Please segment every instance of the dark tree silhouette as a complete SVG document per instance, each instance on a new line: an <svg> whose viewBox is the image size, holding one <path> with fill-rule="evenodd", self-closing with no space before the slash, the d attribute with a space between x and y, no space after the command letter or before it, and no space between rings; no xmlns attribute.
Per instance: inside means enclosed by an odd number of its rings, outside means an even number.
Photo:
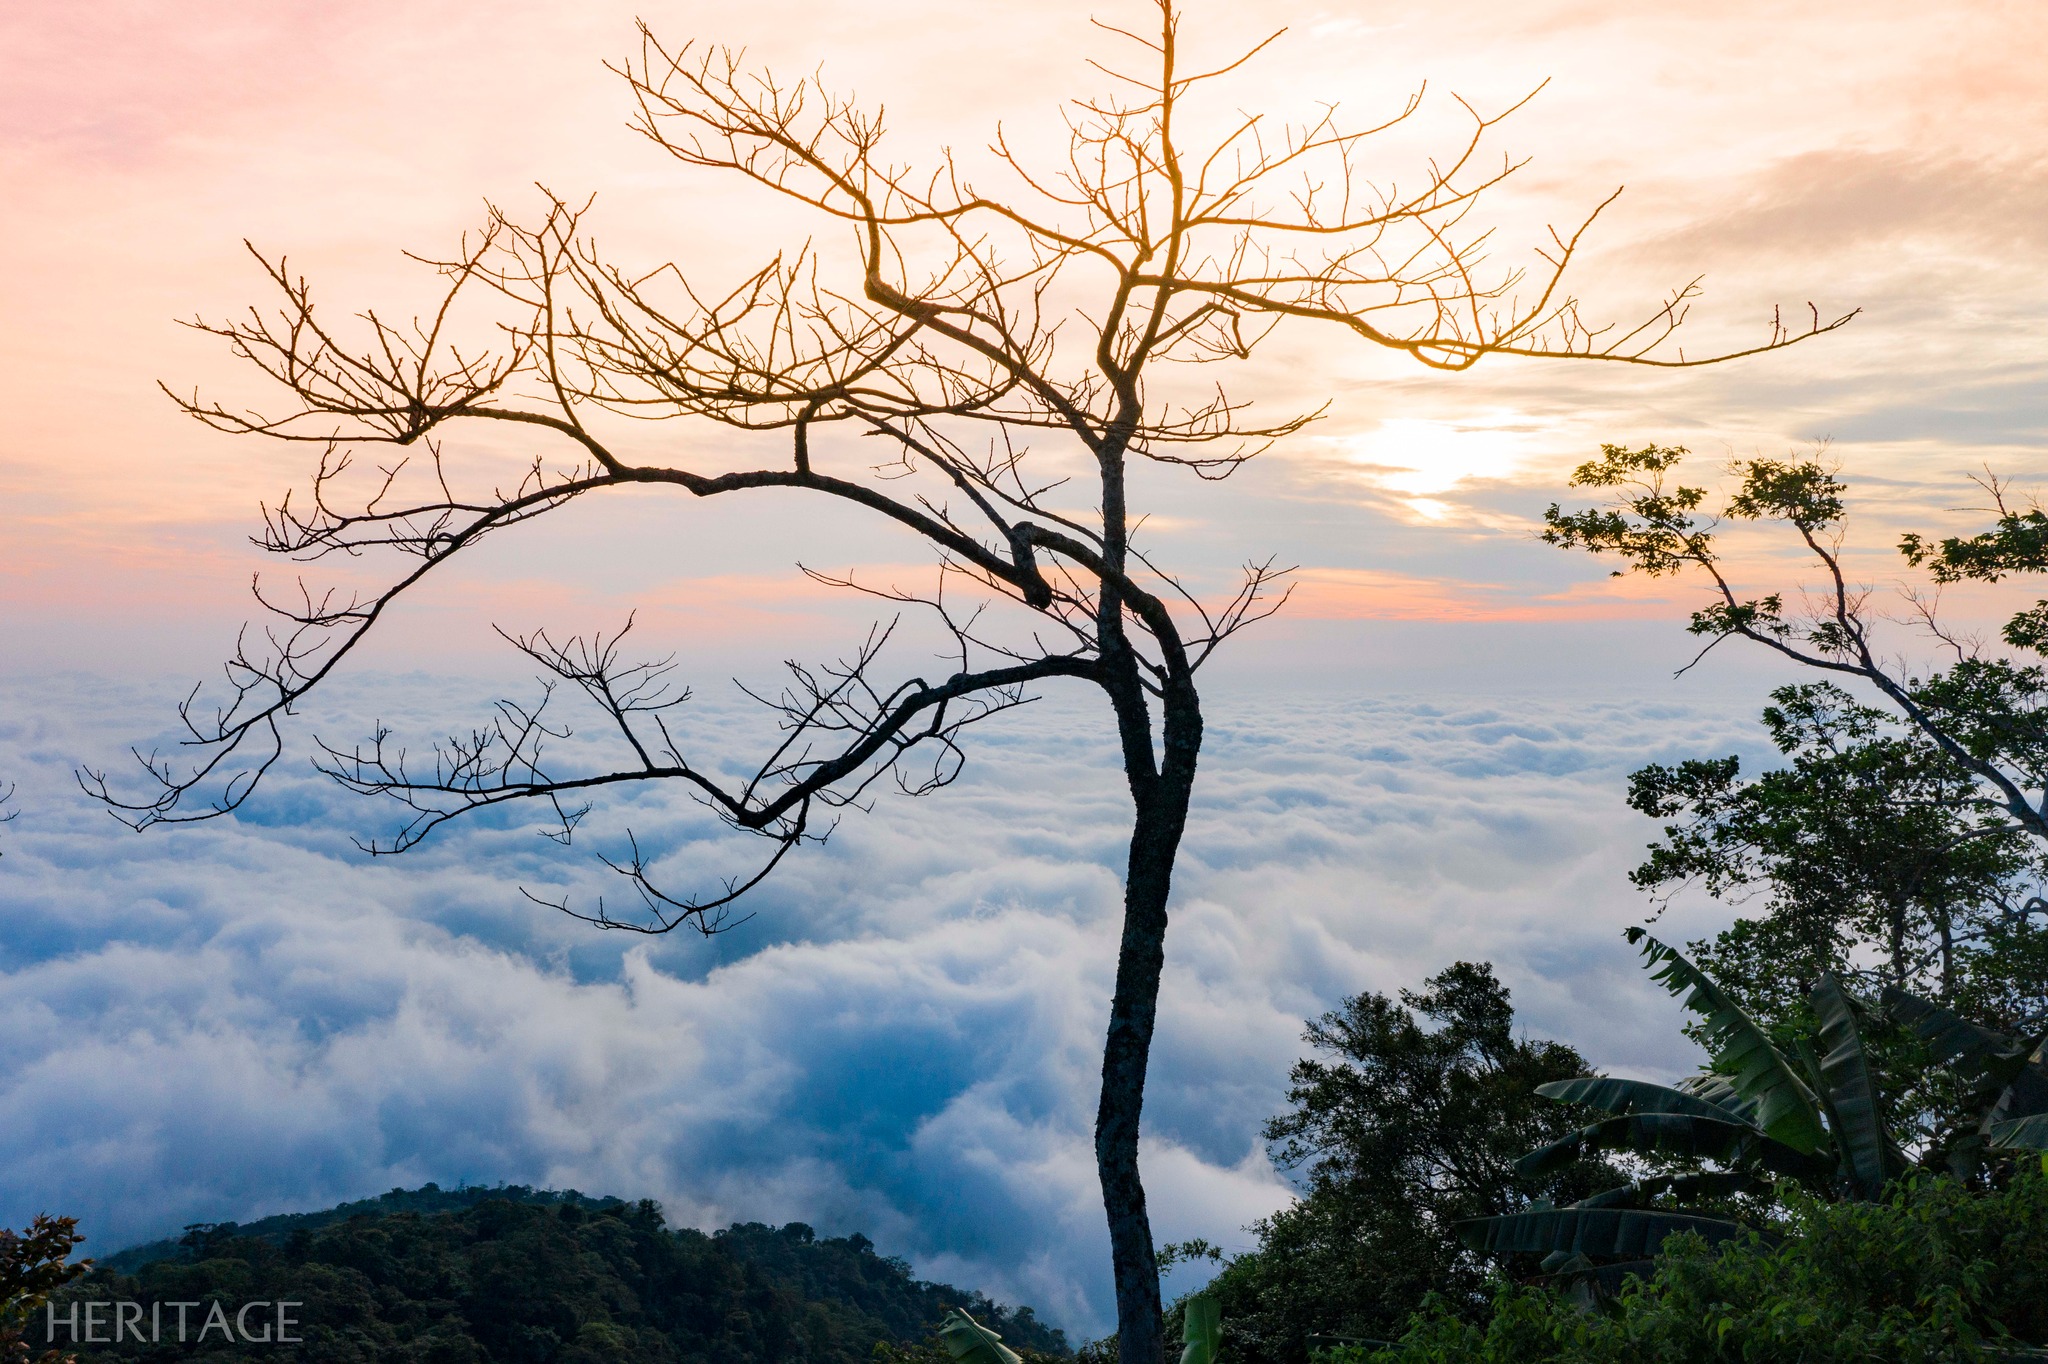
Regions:
<svg viewBox="0 0 2048 1364"><path fill-rule="evenodd" d="M731 51L666 47L643 26L639 53L616 69L634 95L638 130L683 167L741 177L844 233L854 259L843 273L807 243L731 286L706 287L675 267L625 268L601 254L583 224L589 206L551 195L531 221L496 209L440 270L446 293L432 316L403 326L365 312L344 336L282 260L258 256L282 300L276 311L203 327L284 389L283 406L259 415L191 396L185 410L219 430L311 443L319 452L308 490L268 510L261 546L284 557L366 556L393 566L379 588L360 596L305 587L267 606L281 623L226 664L231 692L218 704L188 698L184 754L139 754L154 789L129 797L88 771L87 785L137 825L209 818L241 806L279 756L285 722L416 585L484 539L596 494L655 485L709 500L783 489L880 521L927 545L940 566L935 590L873 590L938 622L953 651L943 677L889 674L882 626L849 659L793 671L772 708L784 734L743 781L685 754L664 719L682 699L666 664L634 661L615 635L507 637L549 676L585 694L607 717L622 759L611 769L565 771L543 751L561 729L541 702L503 702L496 718L415 763L381 729L361 745L321 746L323 768L349 789L402 801L408 820L380 853L408 848L448 818L508 802L540 802L562 842L605 788L680 782L735 829L763 836L760 861L704 893L657 884L638 848L612 865L637 889L644 917L559 905L612 929L716 931L736 899L882 780L927 793L958 774L965 732L1058 679L1097 688L1113 716L1134 808L1119 959L1104 1051L1095 1147L1111 1237L1124 1364L1157 1364L1162 1355L1159 1285L1138 1165L1139 1121L1167 928L1169 893L1204 732L1196 674L1214 650L1285 597L1275 560L1248 565L1235 591L1211 599L1191 590L1135 544L1131 470L1147 460L1217 480L1320 413L1260 416L1223 389L1170 382L1176 365L1241 362L1283 322L1398 353L1449 372L1497 355L1665 367L1728 360L1662 349L1698 290L1686 284L1631 329L1590 325L1562 282L1594 213L1538 250L1534 273L1490 267L1467 215L1520 166L1481 149L1505 112L1471 115L1468 135L1407 188L1382 188L1362 168L1370 139L1414 114L1419 94L1376 125L1348 128L1332 106L1306 125L1279 128L1248 114L1199 146L1187 141L1187 105L1274 40L1207 68L1185 64L1172 0L1158 0L1144 32L1098 25L1135 55L1128 67L1102 66L1112 95L1073 103L1066 162L1039 169L997 136L991 173L1005 189L983 194L949 153L921 172L883 152L883 119L820 84L746 72ZM463 477L438 442L451 429L499 424L558 438L560 450L497 487ZM680 459L617 417L673 417L786 442L768 463L724 467L708 452ZM494 310L498 341L477 349L455 341L471 304ZM1750 355L1833 329L1816 318L1796 335L1774 321ZM381 444L426 452L384 464L358 455Z"/></svg>

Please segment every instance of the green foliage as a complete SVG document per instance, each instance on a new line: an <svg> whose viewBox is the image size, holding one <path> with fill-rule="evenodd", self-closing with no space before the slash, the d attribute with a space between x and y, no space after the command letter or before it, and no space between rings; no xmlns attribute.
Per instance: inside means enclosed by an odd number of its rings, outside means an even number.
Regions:
<svg viewBox="0 0 2048 1364"><path fill-rule="evenodd" d="M1825 1178L1832 1168L1830 1162L1812 1152L1804 1152L1775 1141L1750 1122L1668 1113L1632 1113L1595 1122L1530 1152L1517 1163L1520 1171L1533 1176L1568 1168L1590 1153L1622 1151L1645 1157L1661 1157L1688 1165L1708 1160L1739 1165L1753 1165L1776 1174L1808 1178Z"/></svg>
<svg viewBox="0 0 2048 1364"><path fill-rule="evenodd" d="M1816 1063L1808 1061L1820 1082L1818 1087L1828 1115L1828 1126L1837 1139L1848 1184L1862 1193L1874 1193L1903 1171L1904 1158L1888 1137L1885 1119L1885 1105L1866 1052L1856 1008L1832 972L1818 980L1809 999L1819 1020L1819 1041L1829 1049Z"/></svg>
<svg viewBox="0 0 2048 1364"><path fill-rule="evenodd" d="M1882 1202L1829 1204L1787 1191L1788 1237L1774 1246L1752 1237L1714 1245L1685 1233L1667 1240L1651 1271L1592 1312L1565 1293L1535 1286L1502 1286L1482 1321L1439 1299L1417 1314L1400 1340L1387 1349L1348 1348L1323 1356L1327 1364L1724 1364L1987 1364L2009 1351L2048 1344L2048 1176L2023 1175L2002 1191L1975 1194L1949 1179L1920 1179L1898 1187Z"/></svg>
<svg viewBox="0 0 2048 1364"><path fill-rule="evenodd" d="M1517 1171L1515 1160L1530 1144L1554 1140L1579 1124L1573 1110L1537 1097L1535 1087L1585 1072L1586 1060L1563 1043L1517 1037L1509 995L1485 964L1458 963L1396 999L1374 993L1359 995L1310 1025L1304 1036L1317 1053L1294 1067L1288 1110L1266 1126L1276 1162L1307 1171L1301 1200L1255 1226L1260 1247L1231 1261L1204 1290L1221 1308L1228 1364L1303 1364L1310 1336L1388 1336L1432 1290L1444 1291L1477 1312L1486 1302L1486 1263L1460 1244L1450 1226L1464 1217L1521 1211L1541 1199L1569 1202L1615 1182L1615 1172L1586 1164L1535 1176Z"/></svg>
<svg viewBox="0 0 2048 1364"><path fill-rule="evenodd" d="M1888 989L1883 999L1887 1012L1914 1032L1942 1068L1956 1080L1964 1101L1957 1119L1931 1143L1923 1164L1942 1162L1966 1177L1973 1176L1994 1152L2016 1149L2048 1149L2048 1124L2040 1121L2048 1112L2048 1029L2029 1036L2017 1036L1980 1027L1933 1003L1895 989Z"/></svg>
<svg viewBox="0 0 2048 1364"><path fill-rule="evenodd" d="M2048 1114L2034 1114L2027 1117L1995 1122L1990 1125L1988 1131L1994 1147L2038 1150L2048 1153ZM2044 1156L2044 1168L2048 1168L2048 1156Z"/></svg>
<svg viewBox="0 0 2048 1364"><path fill-rule="evenodd" d="M1629 804L1644 814L1671 822L1631 880L1665 897L1695 880L1716 897L1738 900L1767 889L1765 909L1692 951L1752 1013L1768 1025L1797 1019L1819 976L1831 971L1873 990L1887 984L1927 993L2012 1027L2039 1016L2048 998L2048 929L2033 924L2029 895L2044 873L2042 843L1979 799L1978 779L1928 737L1826 683L1778 688L1763 720L1788 765L1744 782L1736 757L1647 766L1630 777Z"/></svg>
<svg viewBox="0 0 2048 1364"><path fill-rule="evenodd" d="M948 1311L937 1326L936 1334L956 1364L1023 1364L1017 1353L1004 1345L1000 1335L979 1323L970 1315L956 1308Z"/></svg>
<svg viewBox="0 0 2048 1364"><path fill-rule="evenodd" d="M1670 1235L1683 1232L1709 1242L1743 1237L1752 1229L1724 1211L1685 1205L1685 1199L1725 1199L1762 1190L1771 1174L1787 1178L1812 1198L1873 1201L1910 1168L1887 1118L1893 1103L1870 1060L1863 1029L1874 1013L1847 994L1832 972L1822 975L1807 1000L1812 1029L1782 1042L1758 1027L1707 973L1639 928L1629 929L1662 983L1702 1017L1700 1035L1715 1052L1708 1071L1676 1088L1590 1076L1539 1087L1542 1097L1609 1109L1615 1114L1530 1151L1517 1164L1524 1175L1564 1170L1593 1152L1625 1152L1643 1167L1676 1169L1676 1174L1636 1180L1563 1207L1546 1206L1459 1222L1458 1232L1474 1250L1491 1255L1543 1254L1543 1267L1589 1286L1611 1287ZM1915 1033L1972 1106L1973 1128L1923 1148L1920 1165L1979 1180L2001 1149L2036 1146L2033 1114L2048 1114L2048 1071L2041 1038L2018 1039L1970 1024L1934 1004L1893 988L1885 995L1890 1015ZM1702 1172L1706 1161L1726 1168Z"/></svg>
<svg viewBox="0 0 2048 1364"><path fill-rule="evenodd" d="M1897 985L1926 965L1927 955L1907 941L1912 920L1935 920L1945 999L1953 1000L1959 942L1973 935L1983 957L2011 967L2007 1000L2048 998L2048 932L2032 924L2048 902L2013 890L2016 876L2040 880L2048 840L2048 670L2023 656L2048 650L2048 601L2034 601L2008 618L2001 639L2022 657L2002 656L1939 624L1931 598L1911 592L1927 634L1953 663L1922 675L1898 666L1840 549L1848 508L1845 486L1820 461L1736 460L1725 518L1788 527L1815 571L1800 587L1809 607L1796 622L1784 615L1785 587L1760 596L1736 584L1715 543L1721 523L1705 511L1706 489L1672 484L1683 448L1604 446L1602 458L1576 470L1572 485L1611 490L1609 505L1567 513L1554 503L1546 513L1545 541L1617 559L1616 575L1695 572L1712 590L1688 626L1708 646L1739 636L1833 679L1867 683L1876 706L1859 706L1835 687L1787 688L1775 695L1787 713L1819 697L1819 715L1787 720L1799 732L1779 745L1795 758L1791 774L1741 786L1733 760L1696 762L1638 773L1638 809L1694 815L1637 875L1657 889L1703 874L1714 891L1768 880L1781 892L1772 929L1726 944L1731 950L1786 948L1806 977L1791 994L1802 997L1822 968L1844 973L1857 945L1842 930L1871 914L1890 921L1890 933L1864 928L1884 948ZM1994 529L1972 537L1905 537L1900 547L1909 565L1929 572L1936 584L2048 571L2048 511L2011 506L1993 478L1983 483L1998 513ZM1978 923L1975 935L1947 930L1996 904L2003 921ZM1794 844L1816 855L1811 867L1789 850Z"/></svg>
<svg viewBox="0 0 2048 1364"><path fill-rule="evenodd" d="M444 1212L360 1213L311 1225L271 1226L259 1237L231 1225L195 1229L182 1255L142 1264L131 1273L100 1271L63 1292L64 1299L164 1302L292 1300L304 1344L263 1346L265 1357L286 1361L387 1361L582 1364L586 1361L697 1361L719 1364L870 1364L879 1346L915 1354L937 1349L927 1336L949 1309L969 1309L1036 1359L1038 1349L1065 1356L1065 1340L1023 1308L1011 1312L978 1294L916 1280L901 1261L878 1256L865 1237L818 1238L809 1227L742 1224L714 1234L667 1228L657 1205L542 1194L523 1201L486 1197ZM78 1346L81 1358L145 1360L223 1350L217 1336L200 1350L172 1343Z"/></svg>
<svg viewBox="0 0 2048 1364"><path fill-rule="evenodd" d="M69 1262L70 1252L82 1241L73 1218L38 1215L22 1233L0 1227L0 1364L24 1364L33 1358L40 1364L59 1364L65 1357L57 1351L34 1352L30 1343L39 1312L51 1294L91 1270L92 1261Z"/></svg>
<svg viewBox="0 0 2048 1364"><path fill-rule="evenodd" d="M1784 619L1781 593L1743 600L1721 574L1715 540L1719 519L1699 511L1708 498L1705 488L1682 485L1667 488L1667 476L1689 452L1683 447L1646 446L1636 450L1603 443L1601 459L1578 466L1569 485L1614 490L1612 505L1567 513L1555 502L1544 512L1546 544L1616 557L1622 564L1611 576L1640 572L1654 578L1697 568L1710 574L1720 599L1692 616L1690 632L1716 639L1737 633L1779 644L1799 640L1831 653L1850 643L1839 619L1819 618L1798 629ZM1807 545L1818 552L1847 513L1843 486L1829 469L1813 460L1789 462L1760 458L1731 464L1738 483L1724 510L1728 519L1747 521L1781 520L1792 525Z"/></svg>
<svg viewBox="0 0 2048 1364"><path fill-rule="evenodd" d="M1970 537L1949 537L1932 544L1920 535L1910 533L1903 537L1900 550L1915 567L1927 566L1938 583L1954 583L1971 579L1994 583L2011 574L2048 571L2048 516L2038 506L2018 511L2002 510L1993 530Z"/></svg>
<svg viewBox="0 0 2048 1364"><path fill-rule="evenodd" d="M1602 458L1577 467L1570 485L1622 489L1621 506L1565 514L1556 503L1546 511L1543 541L1560 547L1621 555L1628 566L1612 573L1619 578L1632 568L1652 576L1661 576L1711 561L1711 535L1697 513L1706 495L1704 489L1681 486L1666 490L1664 476L1687 452L1684 447L1645 446L1635 450L1612 444L1602 445Z"/></svg>
<svg viewBox="0 0 2048 1364"><path fill-rule="evenodd" d="M1630 941L1639 945L1653 969L1653 979L1674 995L1683 995L1685 1006L1701 1016L1702 1039L1711 1052L1710 1070L1726 1078L1742 1098L1755 1107L1749 1124L1769 1138L1804 1155L1818 1151L1825 1137L1815 1096L1770 1038L1718 984L1681 954L1635 926L1626 931Z"/></svg>
<svg viewBox="0 0 2048 1364"><path fill-rule="evenodd" d="M1717 1173L1730 1189L1761 1183L1766 1172L1788 1175L1827 1189L1838 1165L1833 1151L1845 1150L1840 1111L1801 1082L1792 1060L1705 974L1679 953L1637 928L1629 929L1629 941L1641 944L1655 979L1700 1015L1699 1036L1714 1053L1704 1084L1675 1089L1590 1076L1538 1087L1539 1096L1620 1110L1525 1154L1517 1169L1533 1175L1570 1167L1594 1152L1619 1150L1646 1164L1692 1171L1708 1160L1728 1167ZM1544 1268L1584 1275L1606 1264L1627 1269L1675 1232L1687 1231L1710 1240L1737 1237L1746 1230L1738 1220L1664 1202L1682 1188L1674 1178L1650 1183L1637 1179L1560 1208L1544 1206L1520 1213L1467 1219L1457 1229L1470 1247L1485 1254L1541 1253ZM1861 1116L1870 1129L1865 1139L1885 1145L1881 1119L1874 1104ZM1808 1073L1824 1090L1827 1080L1808 1049ZM1840 1162L1854 1184L1855 1170Z"/></svg>
<svg viewBox="0 0 2048 1364"><path fill-rule="evenodd" d="M1748 1235L1747 1230L1729 1219L1647 1209L1575 1206L1540 1209L1474 1222L1473 1246L1484 1253L1503 1256L1517 1254L1580 1256L1604 1259L1637 1260L1654 1253L1670 1234L1689 1233L1711 1243Z"/></svg>
<svg viewBox="0 0 2048 1364"><path fill-rule="evenodd" d="M1699 1094L1649 1082L1606 1076L1584 1076L1537 1086L1536 1094L1560 1103L1580 1103L1613 1114L1682 1114L1734 1122L1748 1122L1752 1116L1747 1106L1737 1102L1715 1102Z"/></svg>
<svg viewBox="0 0 2048 1364"><path fill-rule="evenodd" d="M1183 1321L1183 1349L1179 1364L1216 1364L1221 1344L1222 1329L1220 1303L1210 1294L1196 1294L1180 1304Z"/></svg>

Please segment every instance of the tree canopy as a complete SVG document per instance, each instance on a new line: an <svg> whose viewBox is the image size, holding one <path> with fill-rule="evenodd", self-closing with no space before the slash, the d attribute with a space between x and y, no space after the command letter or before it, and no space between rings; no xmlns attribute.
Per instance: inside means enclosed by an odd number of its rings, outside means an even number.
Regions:
<svg viewBox="0 0 2048 1364"><path fill-rule="evenodd" d="M1308 1357L1310 1335L1392 1336L1431 1290L1479 1305L1485 1301L1487 1264L1462 1246L1452 1226L1462 1218L1520 1210L1542 1197L1569 1201L1612 1182L1612 1173L1593 1163L1532 1178L1517 1172L1514 1162L1529 1146L1561 1137L1578 1124L1574 1113L1536 1095L1538 1085L1586 1072L1586 1059L1564 1043L1518 1036L1509 993L1486 963L1459 962L1395 997L1366 991L1310 1023L1303 1037L1314 1052L1293 1068L1288 1108L1264 1128L1275 1163L1306 1175L1300 1200L1256 1225L1259 1247L1227 1264L1206 1292L1222 1305L1228 1355L1247 1364L1297 1364Z"/></svg>
<svg viewBox="0 0 2048 1364"><path fill-rule="evenodd" d="M70 1301L207 1302L293 1301L302 1344L253 1346L224 1341L78 1346L82 1358L150 1360L208 1353L242 1358L257 1347L279 1360L507 1364L595 1364L599 1361L693 1361L704 1364L870 1364L877 1345L919 1346L951 1308L964 1308L1028 1354L1066 1355L1066 1339L1024 1307L1008 1309L980 1293L917 1279L903 1261L879 1255L865 1236L820 1237L807 1225L738 1224L713 1234L668 1228L656 1204L515 1189L403 1192L334 1212L198 1227L175 1247L156 1247L141 1264L126 1254L59 1296L59 1316Z"/></svg>
<svg viewBox="0 0 2048 1364"><path fill-rule="evenodd" d="M1858 703L1832 682L1775 689L1762 721L1787 764L1745 779L1737 756L1650 765L1631 774L1628 803L1643 814L1672 822L1630 879L1663 902L1690 883L1745 909L1742 918L1694 953L1750 1009L1771 1020L1796 1014L1822 974L1833 972L1873 993L1886 985L1928 994L1990 1025L2025 1029L2048 1017L2048 924L2039 923L2037 893L2048 870L2048 845L1977 798L1978 779L1926 736L1887 710Z"/></svg>

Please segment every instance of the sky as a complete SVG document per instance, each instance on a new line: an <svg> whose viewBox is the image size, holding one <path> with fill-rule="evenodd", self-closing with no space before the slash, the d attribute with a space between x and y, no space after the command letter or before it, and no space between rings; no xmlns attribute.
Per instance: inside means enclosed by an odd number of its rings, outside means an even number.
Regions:
<svg viewBox="0 0 2048 1364"><path fill-rule="evenodd" d="M1086 1133L1110 961L1123 800L1099 716L1059 694L991 732L959 787L926 801L883 801L769 886L747 925L714 941L622 942L534 908L518 886L592 890L602 872L514 820L454 830L402 860L369 862L349 842L379 819L303 767L305 737L387 721L442 733L525 679L488 628L614 626L628 611L699 689L693 732L737 754L760 731L726 678L768 679L783 656L857 641L869 612L791 566L909 573L914 545L806 507L706 511L650 495L575 509L430 586L312 713L272 788L238 820L130 836L76 796L70 773L166 735L175 698L215 669L247 612L257 507L304 475L297 452L226 438L182 419L156 386L260 399L228 355L174 319L228 316L262 297L244 242L288 255L334 310L419 308L429 284L403 251L444 252L491 202L530 210L542 185L582 197L610 254L733 280L809 230L750 191L672 162L625 128L629 100L605 65L635 50L630 5L371 1L348 6L194 2L11 6L0 12L0 230L12 268L0 319L0 778L21 814L0 835L0 1222L74 1211L101 1249L205 1221L310 1207L429 1179L545 1183L663 1200L675 1221L792 1220L866 1234L927 1272L1026 1300L1081 1337L1107 1329L1110 1298ZM1646 911L1624 879L1650 829L1620 804L1625 773L1647 761L1733 751L1764 759L1749 715L1782 672L1736 655L1673 681L1697 584L1623 582L1534 541L1531 526L1603 441L1687 444L1697 466L1823 448L1852 486L1851 564L1888 591L1899 531L1972 526L1986 469L2032 489L2042 479L2048 258L2048 15L2031 5L1466 3L1326 7L1266 1L1187 10L1187 42L1217 55L1287 29L1217 107L1300 116L1327 99L1363 120L1428 87L1416 137L1386 143L1387 177L1410 176L1464 99L1496 109L1549 82L1497 135L1528 166L1482 209L1505 261L1625 185L1591 237L1575 288L1598 316L1639 316L1670 286L1705 276L1688 347L1752 341L1773 314L1862 312L1843 330L1779 354L1675 373L1509 362L1438 376L1328 336L1285 334L1230 382L1272 408L1329 406L1327 416L1220 485L1147 477L1153 551L1206 588L1249 556L1300 564L1294 600L1217 663L1203 787L1182 870L1144 1156L1159 1235L1248 1244L1244 1226L1288 1197L1256 1134L1282 1100L1302 1021L1361 989L1395 990L1464 955L1494 960L1534 1032L1571 1039L1603 1066L1670 1073L1691 1063L1617 935ZM995 129L1041 152L1116 41L1087 21L1138 22L1137 5L817 3L639 9L663 37L717 42L884 105L902 158L977 157ZM727 852L681 799L650 793L602 814L684 857ZM1745 581L1796 584L1799 567L1772 538L1730 541ZM717 459L712 435L671 425L636 438L670 458ZM1725 909L1675 910L1672 936L1708 931Z"/></svg>

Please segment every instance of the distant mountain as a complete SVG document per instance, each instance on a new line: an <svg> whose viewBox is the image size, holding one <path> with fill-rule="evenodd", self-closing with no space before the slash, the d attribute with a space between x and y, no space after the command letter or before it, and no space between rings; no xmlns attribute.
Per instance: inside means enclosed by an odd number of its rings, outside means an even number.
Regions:
<svg viewBox="0 0 2048 1364"><path fill-rule="evenodd" d="M203 1223L188 1227L186 1236L149 1242L108 1255L93 1257L100 1268L131 1275L150 1262L170 1259L189 1260L204 1238L193 1233L247 1237L283 1245L295 1230L315 1231L360 1216L376 1217L396 1213L435 1214L466 1210L488 1200L549 1206L576 1205L591 1210L624 1205L618 1198L587 1196L576 1190L538 1190L524 1185L473 1186L445 1189L431 1182L413 1190L395 1188L385 1194L344 1203L328 1209L304 1213L281 1214L246 1223Z"/></svg>
<svg viewBox="0 0 2048 1364"><path fill-rule="evenodd" d="M194 1354L324 1364L417 1360L417 1364L595 1364L596 1360L723 1364L871 1364L930 1359L929 1332L948 1308L961 1307L1027 1353L1068 1356L1064 1333L1039 1321L1029 1307L1005 1308L981 1293L917 1279L901 1259L879 1256L866 1237L820 1238L806 1225L739 1224L712 1234L666 1227L657 1205L521 1187L442 1189L430 1184L318 1212L195 1227L185 1237L121 1251L54 1301L60 1348L73 1348L64 1324L77 1303L82 1360L155 1360ZM231 1319L246 1303L289 1303L296 1343L258 1343L220 1326L199 1337L213 1302ZM142 1330L155 1329L154 1342L85 1343L81 1329L93 1302L110 1304L90 1312L106 1336L123 1303L139 1303ZM242 1322L249 1337L275 1326L275 1306L255 1309ZM186 1304L184 1344L176 1336L179 1302Z"/></svg>

